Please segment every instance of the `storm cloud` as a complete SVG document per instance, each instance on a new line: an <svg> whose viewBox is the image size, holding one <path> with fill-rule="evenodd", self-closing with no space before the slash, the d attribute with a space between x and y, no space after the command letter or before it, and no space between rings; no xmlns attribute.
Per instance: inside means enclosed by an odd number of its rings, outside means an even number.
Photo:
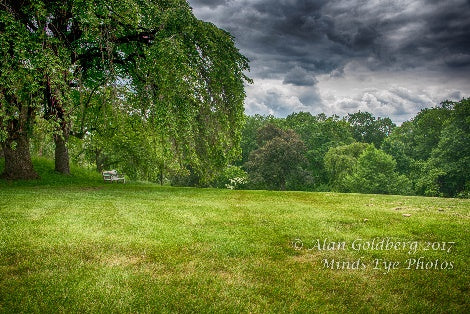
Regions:
<svg viewBox="0 0 470 314"><path fill-rule="evenodd" d="M254 79L254 86L247 88L246 112L250 114L257 113L283 116L294 111L303 110L315 113L324 112L338 115L365 109L377 115L389 115L397 123L409 118L425 107L437 105L440 101L469 95L470 78L470 1L464 0L397 0L393 1L373 0L281 0L277 1L269 0L188 0L196 16L203 20L212 22L235 36L237 46L250 60L251 71L249 75Z"/></svg>

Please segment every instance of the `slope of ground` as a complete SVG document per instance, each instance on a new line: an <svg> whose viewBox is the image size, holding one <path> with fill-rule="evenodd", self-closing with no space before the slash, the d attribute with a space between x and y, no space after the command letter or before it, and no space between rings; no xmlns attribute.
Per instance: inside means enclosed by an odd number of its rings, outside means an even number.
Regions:
<svg viewBox="0 0 470 314"><path fill-rule="evenodd" d="M160 187L147 184L103 184L97 174L83 170L77 175L66 178L52 173L50 164L43 161L38 164L42 181L13 183L0 181L0 312L187 312L191 311L218 312L318 312L375 311L398 312L466 312L470 311L469 288L469 251L470 200L374 195L289 192L245 191Z"/></svg>

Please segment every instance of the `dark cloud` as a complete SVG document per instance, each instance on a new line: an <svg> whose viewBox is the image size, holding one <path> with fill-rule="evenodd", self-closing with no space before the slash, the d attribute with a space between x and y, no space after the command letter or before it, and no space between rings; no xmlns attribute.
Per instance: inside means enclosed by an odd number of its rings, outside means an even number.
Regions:
<svg viewBox="0 0 470 314"><path fill-rule="evenodd" d="M380 35L379 34L375 28L370 26L363 26L358 29L358 30L353 39L353 47L359 49L366 49L372 47L373 47Z"/></svg>
<svg viewBox="0 0 470 314"><path fill-rule="evenodd" d="M445 58L446 65L453 68L454 67L461 68L466 67L470 67L470 54L465 54L461 53L457 54L451 55Z"/></svg>
<svg viewBox="0 0 470 314"><path fill-rule="evenodd" d="M430 73L441 76L445 79L459 76L459 85L464 81L470 85L470 79L465 77L470 70L470 0L412 0L406 1L326 0L227 0L223 1L209 0L188 0L197 16L210 21L234 35L239 48L251 61L251 77L257 80L278 80L280 84L295 87L316 87L321 75L327 74L330 79L345 78L344 67L353 62L357 62L370 71L365 76L380 72L390 72L390 84L400 83L400 73L412 70L418 73ZM305 106L313 106L316 101L297 95ZM391 95L389 101L400 102L401 98L392 91L390 87L387 95ZM424 105L417 100L406 100L407 105L414 103L417 108ZM369 100L379 106L386 106L380 102L380 96L376 102L373 97ZM274 94L265 96L273 101Z"/></svg>
<svg viewBox="0 0 470 314"><path fill-rule="evenodd" d="M283 81L283 84L290 84L298 86L312 86L316 84L317 82L316 78L303 69L299 67L296 67L287 73Z"/></svg>
<svg viewBox="0 0 470 314"><path fill-rule="evenodd" d="M189 1L191 5L193 5L197 7L200 6L206 6L211 8L215 8L215 7L224 5L229 1L227 0L192 0L190 1Z"/></svg>
<svg viewBox="0 0 470 314"><path fill-rule="evenodd" d="M340 70L351 58L375 58L376 62L370 65L373 69L382 68L395 68L400 69L413 67L440 66L446 68L458 66L470 67L462 57L450 60L444 56L466 54L470 49L470 6L468 1L460 0L436 1L424 1L414 0L407 3L390 1L376 2L357 0L314 1L310 0L281 0L274 2L270 0L251 1L233 0L229 1L203 0L190 0L191 5L208 19L235 35L239 47L252 61L253 76L263 78L284 77L289 70L296 66L313 71L318 75Z"/></svg>

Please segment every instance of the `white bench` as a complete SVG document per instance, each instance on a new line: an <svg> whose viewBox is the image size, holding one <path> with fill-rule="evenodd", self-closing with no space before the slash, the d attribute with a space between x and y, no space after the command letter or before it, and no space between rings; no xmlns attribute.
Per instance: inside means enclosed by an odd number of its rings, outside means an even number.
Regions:
<svg viewBox="0 0 470 314"><path fill-rule="evenodd" d="M117 170L113 170L109 171L104 171L102 172L103 180L106 182L112 182L110 183L116 182L120 182L125 183L125 174L121 173L118 173Z"/></svg>

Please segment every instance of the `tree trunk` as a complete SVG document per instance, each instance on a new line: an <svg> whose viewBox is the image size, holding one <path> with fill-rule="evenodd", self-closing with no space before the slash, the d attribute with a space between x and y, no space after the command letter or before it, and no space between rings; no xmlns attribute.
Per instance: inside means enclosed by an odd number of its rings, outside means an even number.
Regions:
<svg viewBox="0 0 470 314"><path fill-rule="evenodd" d="M5 166L3 174L0 177L11 180L24 179L38 179L39 177L35 171L32 164L29 146L29 139L27 135L19 133L15 135L15 139L9 138L2 144L3 151L5 159ZM11 147L15 145L13 144L16 143L16 147Z"/></svg>
<svg viewBox="0 0 470 314"><path fill-rule="evenodd" d="M1 124L6 124L6 131L8 135L5 141L1 143L5 160L5 164L4 171L0 177L10 180L24 179L26 180L40 178L34 169L31 158L29 140L29 135L31 132L35 114L35 110L32 106L18 102L16 98L8 96L8 94L3 94L5 97L7 102L18 112L17 118L9 119L7 124L0 119Z"/></svg>
<svg viewBox="0 0 470 314"><path fill-rule="evenodd" d="M55 135L54 137L55 147L55 171L67 175L71 174L70 173L69 157L68 150L66 143L67 138L66 134L63 134L63 136L59 135Z"/></svg>
<svg viewBox="0 0 470 314"><path fill-rule="evenodd" d="M44 96L47 102L44 116L46 120L54 120L58 122L61 128L57 130L60 133L54 135L55 149L55 171L66 175L70 174L69 158L68 149L66 145L70 134L70 127L68 123L66 113L60 101L57 99L51 86L50 78L46 75L45 79L46 85L44 91Z"/></svg>
<svg viewBox="0 0 470 314"><path fill-rule="evenodd" d="M104 169L103 166L103 159L101 157L101 149L95 149L95 160L96 168L99 173L102 173Z"/></svg>
<svg viewBox="0 0 470 314"><path fill-rule="evenodd" d="M159 177L160 185L163 186L164 173L164 169L165 165L164 166L164 161L162 160L161 164L160 162Z"/></svg>

